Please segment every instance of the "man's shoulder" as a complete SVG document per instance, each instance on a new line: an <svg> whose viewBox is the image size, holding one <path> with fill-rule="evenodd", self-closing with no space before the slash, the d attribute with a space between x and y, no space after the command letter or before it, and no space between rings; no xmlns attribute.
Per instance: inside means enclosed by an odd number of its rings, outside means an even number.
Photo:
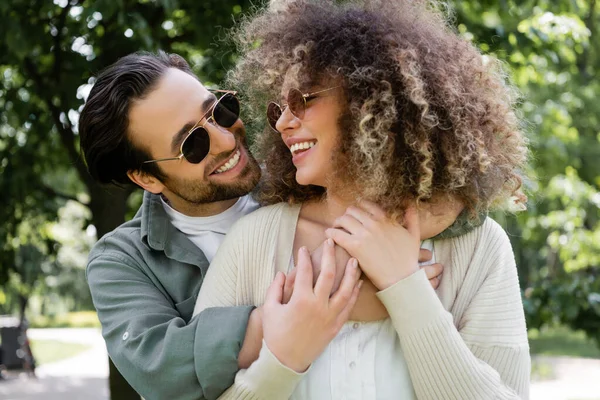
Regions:
<svg viewBox="0 0 600 400"><path fill-rule="evenodd" d="M88 257L88 262L100 257L129 258L141 249L148 247L142 242L141 233L141 218L137 216L132 219L122 224L110 232L101 237L92 248Z"/></svg>

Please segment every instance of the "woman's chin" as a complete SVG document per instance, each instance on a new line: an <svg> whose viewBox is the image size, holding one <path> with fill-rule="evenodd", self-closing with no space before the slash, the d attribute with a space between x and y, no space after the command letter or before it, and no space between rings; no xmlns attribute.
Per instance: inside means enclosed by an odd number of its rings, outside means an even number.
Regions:
<svg viewBox="0 0 600 400"><path fill-rule="evenodd" d="M321 180L316 177L315 178L314 174L305 173L309 171L302 171L298 170L296 173L296 179L297 183L304 186L311 185L323 186Z"/></svg>

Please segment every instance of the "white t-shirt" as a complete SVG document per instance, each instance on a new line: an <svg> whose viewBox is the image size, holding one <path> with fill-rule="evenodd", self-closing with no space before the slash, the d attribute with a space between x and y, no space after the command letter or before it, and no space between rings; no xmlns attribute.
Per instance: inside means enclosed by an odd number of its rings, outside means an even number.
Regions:
<svg viewBox="0 0 600 400"><path fill-rule="evenodd" d="M259 208L259 204L248 195L242 197L232 206L223 212L216 215L205 217L193 217L182 214L174 209L161 197L164 208L172 223L177 229L183 233L197 246L202 250L209 262L211 262L218 249L229 230L236 221L242 217Z"/></svg>

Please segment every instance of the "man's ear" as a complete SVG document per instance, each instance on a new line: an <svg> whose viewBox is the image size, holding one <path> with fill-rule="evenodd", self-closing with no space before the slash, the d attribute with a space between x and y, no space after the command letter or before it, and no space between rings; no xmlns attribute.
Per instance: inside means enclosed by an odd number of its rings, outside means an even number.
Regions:
<svg viewBox="0 0 600 400"><path fill-rule="evenodd" d="M131 170L126 173L130 179L130 180L145 190L152 193L157 194L163 193L164 185L157 178L146 172L138 170Z"/></svg>

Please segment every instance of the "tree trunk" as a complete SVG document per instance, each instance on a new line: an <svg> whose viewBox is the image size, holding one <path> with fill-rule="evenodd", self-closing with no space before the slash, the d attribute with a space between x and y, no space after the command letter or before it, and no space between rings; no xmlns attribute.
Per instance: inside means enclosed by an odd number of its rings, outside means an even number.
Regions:
<svg viewBox="0 0 600 400"><path fill-rule="evenodd" d="M92 213L92 221L96 229L98 239L113 230L125 221L125 216L127 209L127 199L132 190L112 187L107 187L94 184L89 184L89 188L91 200L89 206ZM127 382L118 371L109 356L109 387L111 400L123 400L140 399L139 395Z"/></svg>
<svg viewBox="0 0 600 400"><path fill-rule="evenodd" d="M23 324L25 320L25 314L29 298L24 295L20 295L18 296L19 300L19 310L20 326L23 326Z"/></svg>

